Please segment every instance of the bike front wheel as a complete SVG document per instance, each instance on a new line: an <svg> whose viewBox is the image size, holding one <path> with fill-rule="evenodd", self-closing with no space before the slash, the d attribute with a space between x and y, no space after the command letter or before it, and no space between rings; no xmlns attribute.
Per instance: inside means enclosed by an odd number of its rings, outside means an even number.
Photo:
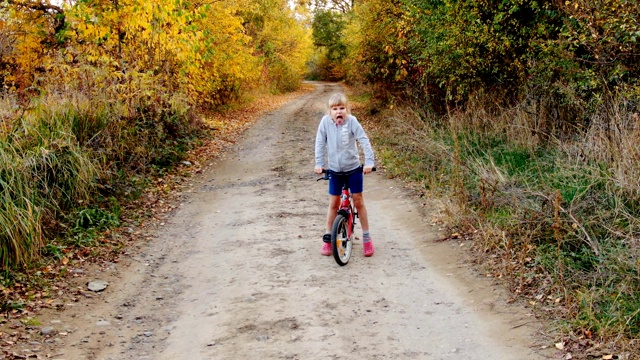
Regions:
<svg viewBox="0 0 640 360"><path fill-rule="evenodd" d="M338 214L334 222L331 236L332 252L335 260L341 267L347 264L350 258L353 244L352 240L349 236L348 226L348 218L342 214Z"/></svg>

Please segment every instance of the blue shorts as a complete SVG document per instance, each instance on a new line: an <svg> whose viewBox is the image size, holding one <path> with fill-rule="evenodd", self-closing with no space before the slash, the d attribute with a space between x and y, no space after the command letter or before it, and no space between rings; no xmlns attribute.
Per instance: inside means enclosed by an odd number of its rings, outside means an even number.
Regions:
<svg viewBox="0 0 640 360"><path fill-rule="evenodd" d="M341 175L338 173L331 172L329 176L329 187L328 191L330 195L336 196L341 195L343 185L347 183L352 194L363 193L364 178L362 170L356 171L349 175Z"/></svg>

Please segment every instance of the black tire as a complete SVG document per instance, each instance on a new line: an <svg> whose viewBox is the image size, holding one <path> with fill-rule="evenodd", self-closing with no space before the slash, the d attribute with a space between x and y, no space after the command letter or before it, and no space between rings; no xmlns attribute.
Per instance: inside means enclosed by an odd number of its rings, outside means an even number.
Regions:
<svg viewBox="0 0 640 360"><path fill-rule="evenodd" d="M335 260L341 267L347 264L351 256L353 244L352 239L348 238L348 218L341 214L338 214L334 222L331 235L332 252Z"/></svg>

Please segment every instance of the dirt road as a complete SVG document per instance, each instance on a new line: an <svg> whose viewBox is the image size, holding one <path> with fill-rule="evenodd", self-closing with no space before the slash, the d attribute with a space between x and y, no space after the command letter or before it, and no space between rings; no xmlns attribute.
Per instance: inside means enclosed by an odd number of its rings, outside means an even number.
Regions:
<svg viewBox="0 0 640 360"><path fill-rule="evenodd" d="M437 235L429 217L422 214L421 206L404 191L401 183L385 178L383 171L365 176L365 196L372 224L371 231L378 252L371 258L364 258L360 241L354 245L355 253L347 267L339 267L332 258L319 255L326 208L326 182L317 182L313 169L313 144L316 129L329 93L339 86L318 83L316 91L298 98L260 119L224 157L215 161L193 184L192 191L184 195L179 209L158 228L157 235L112 274L109 287L86 303L59 314L52 326L58 329L56 359L499 359L512 360L544 359L534 338L539 328L523 308L504 305L505 295L486 279L474 276L463 262L458 243L434 243Z"/></svg>

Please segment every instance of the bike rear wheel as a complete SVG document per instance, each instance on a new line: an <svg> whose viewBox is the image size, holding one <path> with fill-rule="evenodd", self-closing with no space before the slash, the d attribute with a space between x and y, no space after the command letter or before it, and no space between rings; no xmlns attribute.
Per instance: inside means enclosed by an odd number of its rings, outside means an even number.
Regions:
<svg viewBox="0 0 640 360"><path fill-rule="evenodd" d="M347 264L350 258L353 244L352 239L348 235L348 218L342 214L338 214L334 222L331 237L332 252L335 260L341 267Z"/></svg>

